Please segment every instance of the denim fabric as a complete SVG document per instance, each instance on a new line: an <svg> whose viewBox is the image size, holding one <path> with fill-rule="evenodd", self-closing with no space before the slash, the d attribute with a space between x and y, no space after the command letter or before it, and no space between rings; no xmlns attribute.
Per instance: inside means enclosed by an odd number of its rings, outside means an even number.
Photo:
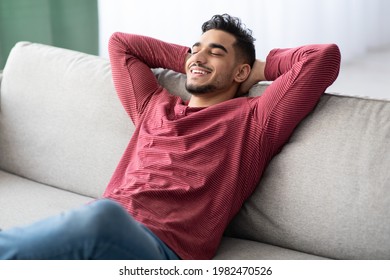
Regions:
<svg viewBox="0 0 390 280"><path fill-rule="evenodd" d="M0 259L64 259L98 259L102 260L135 259L179 259L177 255L147 228L133 219L119 204L110 200L99 200L90 204L74 210L40 221L28 226L0 231Z"/></svg>

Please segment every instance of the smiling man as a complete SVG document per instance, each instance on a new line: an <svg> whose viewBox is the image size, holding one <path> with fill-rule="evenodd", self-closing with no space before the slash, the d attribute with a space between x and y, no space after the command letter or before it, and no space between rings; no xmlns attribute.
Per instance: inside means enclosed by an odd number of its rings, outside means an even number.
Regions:
<svg viewBox="0 0 390 280"><path fill-rule="evenodd" d="M234 45L236 40L233 35L224 31L216 29L212 29L204 33L201 37L201 41L194 44L192 48L192 53L189 57L186 64L186 70L187 76L186 87L187 91L193 94L189 106L196 107L205 107L231 99L237 94L237 86L246 80L250 72L251 66L254 62L253 59L246 59L237 56L241 54L234 49Z"/></svg>
<svg viewBox="0 0 390 280"><path fill-rule="evenodd" d="M182 259L203 259L213 257L226 227L256 186L267 164L289 138L294 128L315 106L321 95L338 75L340 55L336 45L313 45L290 49L272 49L265 62L256 58L251 31L245 28L239 19L226 15L217 15L202 25L202 34L191 49L142 36L120 33L112 35L109 46L114 82L122 104L136 126L136 131L104 195L119 202L135 219L153 232ZM186 88L192 94L188 103L173 95L158 84L150 68L160 67L186 73ZM263 80L274 80L261 97L251 98L238 96L248 91L252 85Z"/></svg>
<svg viewBox="0 0 390 280"><path fill-rule="evenodd" d="M203 24L201 37L190 49L185 47L142 36L115 32L109 41L109 48L113 80L120 100L135 126L135 132L104 194L105 198L82 208L31 226L20 231L7 231L0 234L0 258L48 258L137 259L208 259L213 257L218 247L226 227L255 188L266 166L287 141L297 125L314 107L325 90L338 77L340 54L337 45L311 45L288 49L273 49L264 61L256 59L251 31L245 28L237 18L225 14L215 16ZM158 83L151 69L160 67L183 73L187 75L186 88L192 95L189 101L184 101L179 97L172 95ZM263 80L274 81L260 97L251 98L243 96L255 83ZM29 236L28 242L24 241L23 236Z"/></svg>

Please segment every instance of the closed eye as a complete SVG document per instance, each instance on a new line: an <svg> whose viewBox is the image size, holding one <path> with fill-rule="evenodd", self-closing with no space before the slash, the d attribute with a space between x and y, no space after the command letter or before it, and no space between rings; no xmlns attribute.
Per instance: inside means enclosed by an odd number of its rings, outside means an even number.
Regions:
<svg viewBox="0 0 390 280"><path fill-rule="evenodd" d="M208 46L215 52L215 50L218 50L218 53L221 54L223 53L221 52L226 53L228 53L227 49L222 45L220 44L212 43Z"/></svg>
<svg viewBox="0 0 390 280"><path fill-rule="evenodd" d="M210 50L210 54L216 56L223 56L223 55L228 53L227 49L223 46L224 45L214 43L210 43L208 46L208 47ZM202 45L198 42L192 46L192 52L190 53L194 54L198 53L199 49L201 46Z"/></svg>
<svg viewBox="0 0 390 280"><path fill-rule="evenodd" d="M210 51L211 55L218 56L223 56L224 54L223 53L211 51L211 53Z"/></svg>

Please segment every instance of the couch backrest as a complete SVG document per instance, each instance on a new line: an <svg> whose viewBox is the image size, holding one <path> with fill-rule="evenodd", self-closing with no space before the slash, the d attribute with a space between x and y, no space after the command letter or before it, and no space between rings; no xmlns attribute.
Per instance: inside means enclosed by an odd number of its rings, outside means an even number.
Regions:
<svg viewBox="0 0 390 280"><path fill-rule="evenodd" d="M46 184L94 197L101 196L132 134L131 122L122 108L113 87L109 62L105 59L77 52L34 43L20 42L12 49L4 70L1 86L0 139L0 169Z"/></svg>
<svg viewBox="0 0 390 280"><path fill-rule="evenodd" d="M325 95L321 100L313 113L302 122L280 154L273 159L266 171L257 189L231 224L230 235L257 240L310 253L337 259L390 259L390 102Z"/></svg>

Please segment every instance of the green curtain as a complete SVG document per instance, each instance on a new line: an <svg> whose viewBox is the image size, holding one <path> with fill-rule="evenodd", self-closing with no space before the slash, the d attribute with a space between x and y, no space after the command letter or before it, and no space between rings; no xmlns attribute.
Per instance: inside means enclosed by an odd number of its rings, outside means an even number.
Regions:
<svg viewBox="0 0 390 280"><path fill-rule="evenodd" d="M10 50L17 41L28 41L41 43L76 50L97 55L98 53L98 13L97 0L0 0L0 70L3 69Z"/></svg>

